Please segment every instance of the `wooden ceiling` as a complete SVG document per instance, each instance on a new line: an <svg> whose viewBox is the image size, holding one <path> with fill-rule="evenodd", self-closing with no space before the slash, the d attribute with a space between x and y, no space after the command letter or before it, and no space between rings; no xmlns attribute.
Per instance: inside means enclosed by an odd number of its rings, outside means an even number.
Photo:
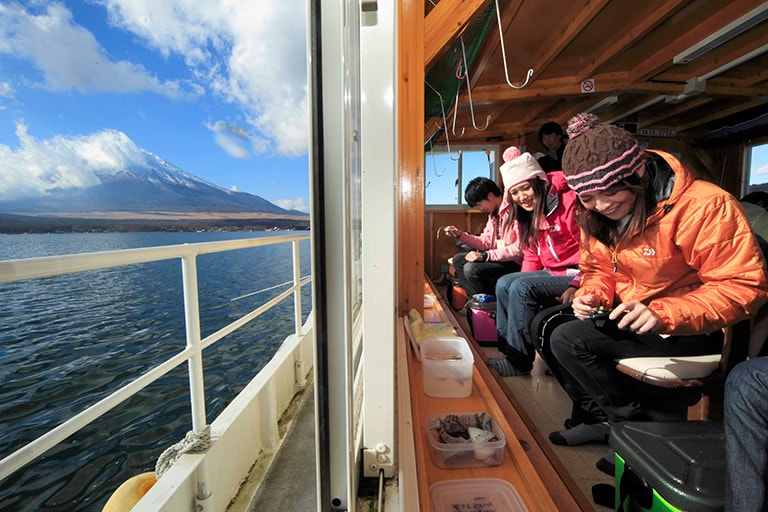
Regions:
<svg viewBox="0 0 768 512"><path fill-rule="evenodd" d="M768 115L768 20L768 2L753 0L534 0L498 0L500 18L496 16L496 0L426 0L425 5L425 71L430 80L440 73L448 130L442 131L438 143L444 142L445 131L453 143L494 141L520 143L547 121L557 121L565 128L568 118L590 108L605 122L624 123L641 135L665 134L693 144L748 123L761 125L765 135ZM677 57L719 31L733 27L743 21L749 27L687 63L675 63ZM466 78L459 80L461 66L452 73L440 71L440 60L458 49L460 43L477 48L473 58L463 56L469 64L469 95ZM425 120L428 136L444 123L439 115ZM470 42L472 24L481 25L485 15L485 31ZM501 21L508 74L505 70L497 20ZM527 70L534 70L527 86L513 89L525 82ZM455 90L459 88L458 110L454 114ZM425 87L425 103L432 87Z"/></svg>

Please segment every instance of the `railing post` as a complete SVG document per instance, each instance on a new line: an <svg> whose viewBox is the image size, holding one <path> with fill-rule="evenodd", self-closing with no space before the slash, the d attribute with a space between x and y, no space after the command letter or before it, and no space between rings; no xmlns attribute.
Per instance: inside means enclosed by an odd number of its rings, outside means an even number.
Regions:
<svg viewBox="0 0 768 512"><path fill-rule="evenodd" d="M193 430L198 435L202 434L207 425L205 402L201 333L199 315L199 304L196 262L196 256L187 254L182 257L183 288L187 347L192 349L193 353L188 360L192 422ZM209 497L207 467L205 459L203 459L196 472L197 487L196 502L198 512L204 512L210 509L206 505L206 501Z"/></svg>
<svg viewBox="0 0 768 512"><path fill-rule="evenodd" d="M301 288L301 274L300 261L299 240L295 239L292 243L293 255L293 268L294 302L294 317L295 319L294 334L297 338L301 337L302 321ZM302 387L306 384L304 365L302 357L302 350L303 344L298 344L294 352L294 378L297 386Z"/></svg>
<svg viewBox="0 0 768 512"><path fill-rule="evenodd" d="M295 288L294 295L294 313L295 321L294 332L298 337L301 333L302 321L301 290L301 276L300 261L299 240L292 240L293 258L293 283Z"/></svg>

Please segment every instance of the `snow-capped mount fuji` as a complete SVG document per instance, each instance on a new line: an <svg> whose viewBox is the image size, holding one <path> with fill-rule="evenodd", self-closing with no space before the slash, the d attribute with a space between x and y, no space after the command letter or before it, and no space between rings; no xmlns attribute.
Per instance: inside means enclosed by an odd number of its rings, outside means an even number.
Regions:
<svg viewBox="0 0 768 512"><path fill-rule="evenodd" d="M199 213L263 213L275 215L295 215L303 212L285 210L257 195L228 190L194 176L170 164L161 158L143 149L138 150L124 167L106 167L92 170L94 184L86 187L49 189L45 195L0 202L0 212L37 215L85 212L118 212L141 213L156 212Z"/></svg>

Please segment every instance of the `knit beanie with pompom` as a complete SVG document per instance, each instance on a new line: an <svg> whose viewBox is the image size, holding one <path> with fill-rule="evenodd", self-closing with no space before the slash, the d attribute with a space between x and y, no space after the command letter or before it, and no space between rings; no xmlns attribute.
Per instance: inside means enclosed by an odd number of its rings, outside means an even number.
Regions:
<svg viewBox="0 0 768 512"><path fill-rule="evenodd" d="M514 186L521 182L537 178L549 183L548 177L535 158L528 152L521 154L519 148L512 146L505 150L502 156L505 163L501 165L500 169L505 189Z"/></svg>
<svg viewBox="0 0 768 512"><path fill-rule="evenodd" d="M645 160L644 152L633 137L625 130L612 125L600 124L598 117L590 113L581 113L569 119L567 132L570 137L563 154L562 167L569 187L577 194L605 190L624 180L642 166Z"/></svg>

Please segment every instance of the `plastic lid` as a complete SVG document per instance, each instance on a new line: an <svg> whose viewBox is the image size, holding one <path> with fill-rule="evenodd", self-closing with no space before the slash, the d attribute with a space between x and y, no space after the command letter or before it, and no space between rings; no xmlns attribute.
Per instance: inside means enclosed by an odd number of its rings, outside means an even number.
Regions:
<svg viewBox="0 0 768 512"><path fill-rule="evenodd" d="M436 482L430 486L430 496L433 512L454 512L458 510L478 511L479 512L492 510L510 512L527 512L528 510L514 486L504 480L496 478L474 478L472 479L451 480Z"/></svg>

